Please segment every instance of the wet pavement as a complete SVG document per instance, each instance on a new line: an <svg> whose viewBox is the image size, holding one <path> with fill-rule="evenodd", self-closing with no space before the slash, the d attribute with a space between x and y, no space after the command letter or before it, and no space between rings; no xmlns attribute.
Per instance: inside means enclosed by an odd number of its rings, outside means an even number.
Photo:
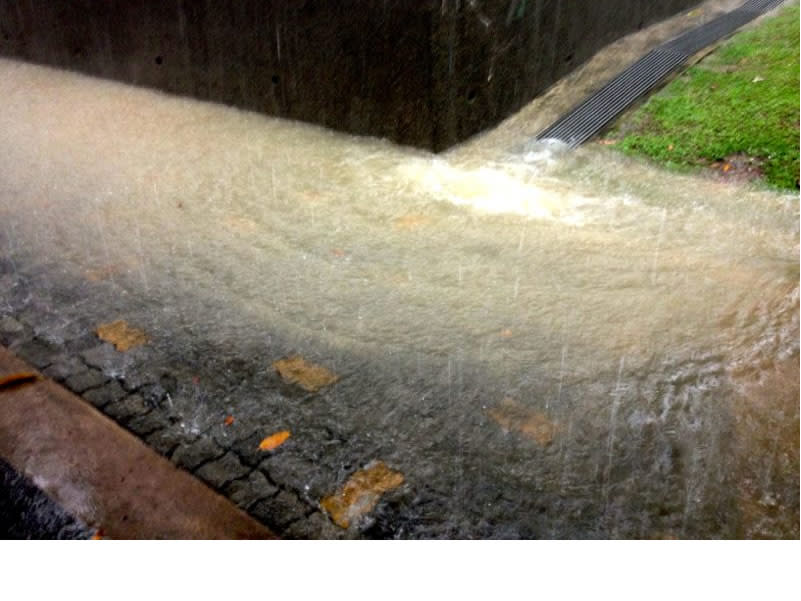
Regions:
<svg viewBox="0 0 801 601"><path fill-rule="evenodd" d="M593 144L574 152L530 142L536 132L600 81L619 70L620 62L669 37L675 22L616 45L493 131L441 157L386 144L3 60L0 75L7 84L0 130L0 343L102 411L170 461L201 479L281 536L304 538L716 538L798 538L798 197L694 176L666 174ZM710 18L712 10L682 19Z"/></svg>

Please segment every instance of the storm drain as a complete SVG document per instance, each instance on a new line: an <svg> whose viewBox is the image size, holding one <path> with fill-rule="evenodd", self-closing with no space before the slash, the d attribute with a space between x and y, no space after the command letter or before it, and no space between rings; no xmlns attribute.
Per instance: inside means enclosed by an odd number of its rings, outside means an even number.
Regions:
<svg viewBox="0 0 801 601"><path fill-rule="evenodd" d="M585 142L683 63L697 52L729 34L761 15L779 6L785 0L749 0L739 8L722 15L655 48L611 80L607 84L538 135L537 140L555 139L575 147Z"/></svg>

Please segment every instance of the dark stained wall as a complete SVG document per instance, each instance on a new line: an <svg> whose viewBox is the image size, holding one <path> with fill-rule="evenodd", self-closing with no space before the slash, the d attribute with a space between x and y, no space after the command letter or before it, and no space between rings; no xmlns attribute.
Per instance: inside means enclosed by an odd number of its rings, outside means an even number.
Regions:
<svg viewBox="0 0 801 601"><path fill-rule="evenodd" d="M441 151L502 120L614 39L695 4L698 0L111 0L0 0L0 54L289 118L298 119L349 132L389 138L397 142Z"/></svg>

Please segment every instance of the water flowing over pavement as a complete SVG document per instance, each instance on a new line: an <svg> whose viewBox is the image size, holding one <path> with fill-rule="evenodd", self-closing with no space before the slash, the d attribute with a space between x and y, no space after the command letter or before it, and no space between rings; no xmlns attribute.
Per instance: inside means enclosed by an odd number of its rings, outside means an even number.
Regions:
<svg viewBox="0 0 801 601"><path fill-rule="evenodd" d="M356 471L378 460L404 477L349 534L374 537L798 537L799 212L797 196L725 184L706 177L666 174L593 145L574 151L530 142L529 132L553 117L552 96L542 98L537 115L525 111L487 135L442 156L0 59L4 90L0 120L0 313L8 332L30 326L40 342L63 353L48 366L79 355L131 392L162 387L154 409L175 437L162 451L170 455L204 440L237 453L235 483L257 465L287 505L301 504L287 519L265 522L279 532L310 517ZM282 380L273 363L296 355L331 371L337 381L305 389ZM94 328L120 318L147 333L147 343L122 353L99 343ZM265 435L285 430L292 435L279 449L249 458L248 453ZM326 520L326 529L298 535L334 536L341 529ZM231 478L206 478L231 494ZM255 497L248 510L259 518Z"/></svg>

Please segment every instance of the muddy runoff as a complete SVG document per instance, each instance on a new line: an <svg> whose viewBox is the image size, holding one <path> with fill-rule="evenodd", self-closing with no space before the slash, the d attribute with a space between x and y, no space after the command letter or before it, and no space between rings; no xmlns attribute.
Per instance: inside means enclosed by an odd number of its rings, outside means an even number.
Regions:
<svg viewBox="0 0 801 601"><path fill-rule="evenodd" d="M293 434L271 461L305 465L286 484L311 504L318 504L358 470L377 461L401 476L361 520L346 521L360 536L414 538L671 538L798 537L798 198L777 192L659 171L594 144L575 151L530 141L523 127L505 126L444 156L427 153L2 59L0 73L5 88L0 115L0 243L3 267L0 312L41 311L40 335L57 341L92 332L92 326L121 319L147 333L147 343L120 355L119 377L169 367L174 383L169 401L182 426L203 437L218 433L224 416ZM298 356L334 374L319 388L304 389L284 382L273 366Z"/></svg>

